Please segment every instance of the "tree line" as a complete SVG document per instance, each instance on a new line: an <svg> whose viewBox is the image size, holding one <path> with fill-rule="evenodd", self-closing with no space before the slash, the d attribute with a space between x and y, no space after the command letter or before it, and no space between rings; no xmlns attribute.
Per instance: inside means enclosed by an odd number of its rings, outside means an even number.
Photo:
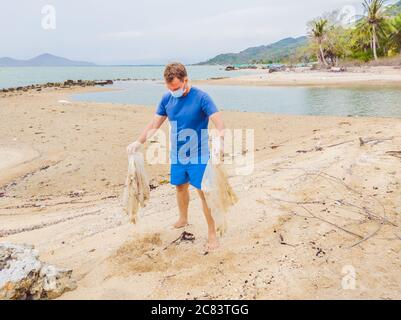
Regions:
<svg viewBox="0 0 401 320"><path fill-rule="evenodd" d="M357 60L367 62L373 60L377 60L381 57L390 57L399 55L401 52L401 1L393 5L387 5L386 0L363 0L364 14L361 16L352 16L349 22L339 11L326 14L312 21L308 24L309 44L299 52L299 58L304 61L316 60L323 66L333 66L337 65L339 61L350 60Z"/></svg>

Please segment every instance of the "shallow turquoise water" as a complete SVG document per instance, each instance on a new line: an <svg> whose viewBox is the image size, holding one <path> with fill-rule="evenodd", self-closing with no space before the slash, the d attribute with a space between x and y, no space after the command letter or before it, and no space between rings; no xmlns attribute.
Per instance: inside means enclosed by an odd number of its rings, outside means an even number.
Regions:
<svg viewBox="0 0 401 320"><path fill-rule="evenodd" d="M300 87L256 87L240 86L200 85L198 87L208 92L221 109L254 112L265 112L277 114L308 115L362 116L395 117L401 117L401 90L396 88L322 88ZM121 89L117 91L79 94L74 95L73 99L81 101L106 102L115 103L147 105L155 107L158 103L166 89L162 81L130 81L116 83L112 88Z"/></svg>

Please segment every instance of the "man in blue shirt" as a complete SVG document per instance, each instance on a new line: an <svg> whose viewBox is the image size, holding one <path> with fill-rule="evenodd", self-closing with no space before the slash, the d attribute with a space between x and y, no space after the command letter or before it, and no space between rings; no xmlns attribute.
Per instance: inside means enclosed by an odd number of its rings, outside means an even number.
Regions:
<svg viewBox="0 0 401 320"><path fill-rule="evenodd" d="M210 118L219 132L221 153L224 139L224 125L221 114L210 96L205 92L189 84L188 76L185 66L179 63L173 63L166 66L164 74L166 85L169 90L163 97L152 120L145 128L138 139L127 148L128 154L138 151L141 145L159 129L168 117L171 125L171 151L170 155L171 165L171 184L176 186L177 194L177 201L180 215L178 221L174 224L174 228L182 228L188 225L189 185L195 186L201 199L204 214L208 225L208 241L205 248L209 251L217 249L219 245L216 233L215 222L207 205L204 194L201 189L203 176L210 156L208 141L208 127Z"/></svg>

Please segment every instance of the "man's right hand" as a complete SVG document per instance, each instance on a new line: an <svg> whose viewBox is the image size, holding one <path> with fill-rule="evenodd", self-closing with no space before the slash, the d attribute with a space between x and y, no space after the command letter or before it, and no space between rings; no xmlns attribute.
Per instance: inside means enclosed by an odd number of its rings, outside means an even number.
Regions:
<svg viewBox="0 0 401 320"><path fill-rule="evenodd" d="M139 151L142 145L139 141L136 141L134 142L127 147L127 151L128 155L134 154L135 153Z"/></svg>

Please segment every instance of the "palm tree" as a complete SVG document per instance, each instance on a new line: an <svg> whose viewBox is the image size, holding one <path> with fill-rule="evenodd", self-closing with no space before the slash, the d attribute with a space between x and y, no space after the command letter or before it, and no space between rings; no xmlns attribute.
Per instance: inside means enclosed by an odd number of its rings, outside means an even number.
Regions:
<svg viewBox="0 0 401 320"><path fill-rule="evenodd" d="M367 28L371 36L371 40L374 59L378 61L377 50L379 44L378 37L378 33L381 29L382 25L385 20L383 8L384 8L386 0L364 0L363 6L364 6L366 13L365 19L361 22L360 27Z"/></svg>
<svg viewBox="0 0 401 320"><path fill-rule="evenodd" d="M318 56L320 61L326 66L328 66L328 64L325 58L324 52L323 49L323 41L325 37L327 31L326 28L327 23L328 25L328 20L324 19L320 19L320 20L315 21L312 30L312 34L314 38L315 38L317 42L319 47L319 51Z"/></svg>
<svg viewBox="0 0 401 320"><path fill-rule="evenodd" d="M401 14L397 15L399 16L394 17L394 18L391 25L392 27L392 33L391 38L390 38L394 45L397 49L401 50Z"/></svg>

